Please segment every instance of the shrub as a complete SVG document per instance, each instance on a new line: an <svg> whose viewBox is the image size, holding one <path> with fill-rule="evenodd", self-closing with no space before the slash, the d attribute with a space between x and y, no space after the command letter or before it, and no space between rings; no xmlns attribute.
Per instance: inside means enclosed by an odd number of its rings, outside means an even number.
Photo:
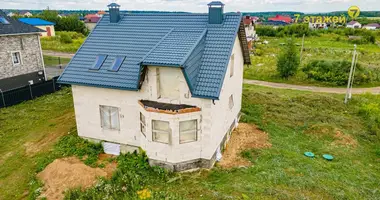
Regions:
<svg viewBox="0 0 380 200"><path fill-rule="evenodd" d="M278 57L277 64L277 70L281 77L283 78L287 78L296 74L300 64L300 58L293 38L292 38L287 41L287 42L286 46L279 55Z"/></svg>
<svg viewBox="0 0 380 200"><path fill-rule="evenodd" d="M69 44L73 42L72 38L67 34L61 34L60 37L60 42L64 43L65 44Z"/></svg>
<svg viewBox="0 0 380 200"><path fill-rule="evenodd" d="M317 81L325 82L340 86L346 85L348 80L351 66L351 62L345 60L341 61L332 61L318 60L314 60L309 63L302 69L305 73L309 79L313 79ZM354 84L360 84L367 83L371 81L371 74L367 71L358 63L356 67L355 74L355 79Z"/></svg>

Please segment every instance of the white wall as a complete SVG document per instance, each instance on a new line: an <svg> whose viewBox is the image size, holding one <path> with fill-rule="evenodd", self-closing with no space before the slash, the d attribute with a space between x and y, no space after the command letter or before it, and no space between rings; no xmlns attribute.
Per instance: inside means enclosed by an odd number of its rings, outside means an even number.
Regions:
<svg viewBox="0 0 380 200"><path fill-rule="evenodd" d="M79 136L89 138L141 147L146 151L149 158L159 160L175 163L201 158L210 159L213 155L228 129L237 116L241 108L241 102L243 75L243 56L238 38L237 37L233 51L235 59L235 65L234 76L230 77L230 68L227 70L221 94L220 99L215 101L215 105L208 99L192 98L188 86L181 69L168 67L158 67L160 70L160 74L167 74L160 77L162 83L176 83L178 86L172 85L173 89L177 90L176 95L163 96L158 99L156 68L155 66L149 66L146 78L140 91L129 91L99 88L73 85L72 87L78 132ZM184 104L196 106L202 109L200 112L196 112L174 115L151 112L147 112L137 101L144 99L166 103ZM120 131L101 129L100 115L99 106L101 105L112 106L120 108ZM158 120L169 121L172 132L172 144L163 144L152 141L152 119ZM179 122L194 119L198 120L198 141L184 144L179 144ZM145 116L147 124L146 137L140 133L140 112ZM231 93L234 95L234 106L231 111L228 104Z"/></svg>

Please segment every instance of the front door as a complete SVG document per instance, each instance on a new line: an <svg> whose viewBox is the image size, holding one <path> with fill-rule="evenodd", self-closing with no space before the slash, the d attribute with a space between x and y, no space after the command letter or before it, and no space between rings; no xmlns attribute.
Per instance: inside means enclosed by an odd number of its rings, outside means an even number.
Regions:
<svg viewBox="0 0 380 200"><path fill-rule="evenodd" d="M50 27L46 27L47 35L47 36L51 36L51 28Z"/></svg>

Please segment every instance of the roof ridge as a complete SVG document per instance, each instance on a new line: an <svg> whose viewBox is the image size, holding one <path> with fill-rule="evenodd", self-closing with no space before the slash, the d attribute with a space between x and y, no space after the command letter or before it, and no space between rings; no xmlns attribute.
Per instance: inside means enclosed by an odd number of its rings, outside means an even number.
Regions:
<svg viewBox="0 0 380 200"><path fill-rule="evenodd" d="M162 43L162 41L164 41L170 34L171 33L173 32L174 28L171 28L167 34L158 42L157 43L142 59L140 63L143 63L146 58Z"/></svg>
<svg viewBox="0 0 380 200"><path fill-rule="evenodd" d="M180 65L183 66L194 51L197 46L201 41L203 37L207 34L207 28L205 28L202 32L198 39L197 40L194 44L191 49L181 62Z"/></svg>

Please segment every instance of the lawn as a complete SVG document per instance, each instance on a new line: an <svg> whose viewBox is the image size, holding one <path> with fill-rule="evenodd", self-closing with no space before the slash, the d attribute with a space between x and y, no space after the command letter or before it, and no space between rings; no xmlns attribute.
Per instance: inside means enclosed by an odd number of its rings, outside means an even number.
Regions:
<svg viewBox="0 0 380 200"><path fill-rule="evenodd" d="M44 61L45 67L56 67L60 65L64 66L65 65L69 63L71 59L69 58L65 58L52 56L44 55L43 58L44 56Z"/></svg>
<svg viewBox="0 0 380 200"><path fill-rule="evenodd" d="M258 55L252 56L252 65L246 68L244 76L247 79L261 80L275 82L281 82L293 84L306 85L327 86L331 87L336 86L332 84L310 80L301 70L294 76L288 79L281 79L278 75L276 68L277 61L276 57L279 53L283 44L286 42L287 38L265 37L261 37L261 41L268 41L270 44L257 44L256 46L260 54ZM353 43L349 42L345 37L333 34L323 34L319 37L315 36L307 37L305 39L304 50L301 64L301 68L312 60L346 60L351 61L352 59ZM365 87L380 86L380 61L376 58L380 57L380 47L376 44L364 44L358 45L359 57L359 62L362 66L371 70L372 74L376 74L378 76L372 82L361 85L358 87ZM296 38L296 42L301 50L302 38Z"/></svg>
<svg viewBox="0 0 380 200"><path fill-rule="evenodd" d="M167 196L177 199L339 199L379 199L380 195L379 185L380 175L380 97L372 95L355 95L353 101L348 106L342 103L345 96L276 89L244 85L242 122L256 124L258 128L268 133L272 147L267 149L246 150L243 155L253 163L252 167L226 170L217 166L211 171L203 170L198 172L182 174L166 174L162 171L147 166L144 159L129 155L119 157L119 169L110 181L103 180L95 187L85 191L75 190L67 194L67 199L112 199L134 198L139 190L145 188L152 192L154 199L163 199ZM57 150L49 151L57 139L71 137L64 134L75 129L71 93L66 89L63 91L12 107L0 110L1 133L0 186L0 199L18 199L27 194L28 184L34 177L39 168L51 162L51 155ZM336 158L331 162L322 159L321 155L326 153L331 154ZM302 156L307 150L316 153L316 158L312 159ZM76 145L64 145L67 151L75 151ZM69 139L61 139L59 147ZM46 144L33 147L31 144ZM41 165L40 160L48 160ZM122 191L125 186L126 193Z"/></svg>
<svg viewBox="0 0 380 200"><path fill-rule="evenodd" d="M41 38L41 45L43 50L50 50L60 52L75 53L83 43L86 39L85 36L79 33L73 32L64 32L56 31L56 36L52 37L45 37ZM71 38L71 42L64 42L60 39L62 35L67 35Z"/></svg>

